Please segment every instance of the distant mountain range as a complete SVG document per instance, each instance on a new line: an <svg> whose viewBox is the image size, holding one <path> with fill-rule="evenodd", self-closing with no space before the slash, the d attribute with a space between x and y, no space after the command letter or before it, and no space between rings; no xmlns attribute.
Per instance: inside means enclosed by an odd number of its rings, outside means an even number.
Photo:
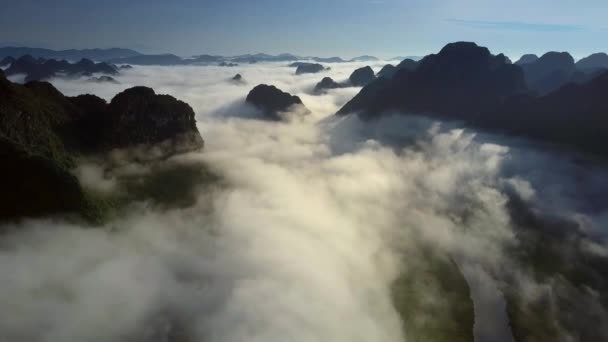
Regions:
<svg viewBox="0 0 608 342"><path fill-rule="evenodd" d="M19 47L0 47L0 59L11 56L16 59L23 56L28 55L39 58L77 61L83 59L89 59L99 61L103 61L111 59L129 57L143 55L135 50L118 48L100 49L84 49L54 50L41 48Z"/></svg>
<svg viewBox="0 0 608 342"><path fill-rule="evenodd" d="M226 63L252 64L260 62L284 62L307 61L313 61L319 63L334 63L357 62L370 62L379 61L379 58L371 56L362 56L347 60L337 57L298 56L286 53L277 55L272 55L261 53L256 54L248 54L235 56L205 55L198 55L188 58L183 58L172 54L150 55L141 55L117 58L106 60L107 62L117 64L150 65L202 65Z"/></svg>
<svg viewBox="0 0 608 342"><path fill-rule="evenodd" d="M89 59L84 58L76 63L71 63L65 60L60 60L39 58L35 58L29 55L24 55L15 60L7 57L0 62L0 65L7 63L8 67L4 72L7 76L22 74L26 75L24 80L26 82L50 79L59 75L68 76L92 76L97 73L107 75L118 75L118 67L104 62L96 63ZM100 78L95 78L96 81L113 81L113 78L107 76Z"/></svg>
<svg viewBox="0 0 608 342"><path fill-rule="evenodd" d="M29 55L35 58L53 59L73 61L77 61L84 58L96 61L101 61L119 64L150 65L182 65L215 64L223 62L242 63L271 62L290 62L302 60L309 60L321 63L336 63L360 61L370 62L380 60L379 58L367 55L357 57L350 59L345 59L336 56L332 57L299 56L287 53L272 55L263 53L239 55L235 56L227 56L203 54L185 58L172 54L144 54L134 50L118 48L100 49L81 49L55 50L42 48L20 47L0 47L0 60L9 57L16 59L23 56Z"/></svg>

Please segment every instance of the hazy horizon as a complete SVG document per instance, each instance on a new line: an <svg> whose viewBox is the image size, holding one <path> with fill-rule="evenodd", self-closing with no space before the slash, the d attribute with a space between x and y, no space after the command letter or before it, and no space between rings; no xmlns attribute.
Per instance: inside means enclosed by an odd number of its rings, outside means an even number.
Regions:
<svg viewBox="0 0 608 342"><path fill-rule="evenodd" d="M567 51L577 58L603 51L595 42L600 41L608 29L604 23L602 14L608 10L608 3L592 0L581 6L571 2L541 0L533 4L520 0L509 2L470 0L456 2L447 0L427 1L418 0L402 1L339 0L325 1L316 0L298 4L275 0L266 0L254 3L239 0L222 2L189 0L167 3L158 0L148 1L136 0L125 3L114 0L104 2L61 0L52 3L35 0L26 0L10 4L10 10L0 12L0 41L2 45L17 45L58 49L106 48L113 47L130 48L146 53L172 53L182 56L201 54L236 55L261 52L270 54L289 53L324 57L337 56L348 58L368 54L383 58L407 55L422 56L435 52L448 43L456 41L473 41L489 48L495 53L504 53L513 59L527 53L541 54L548 51Z"/></svg>

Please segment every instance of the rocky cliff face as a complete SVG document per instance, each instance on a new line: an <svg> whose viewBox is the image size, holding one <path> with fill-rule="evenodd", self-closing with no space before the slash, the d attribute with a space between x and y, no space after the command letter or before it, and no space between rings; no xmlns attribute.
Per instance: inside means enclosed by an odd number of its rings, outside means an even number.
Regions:
<svg viewBox="0 0 608 342"><path fill-rule="evenodd" d="M390 64L386 64L388 65L383 66L381 70L375 75L378 77L385 77L389 78L393 76L396 73L397 69L394 65Z"/></svg>
<svg viewBox="0 0 608 342"><path fill-rule="evenodd" d="M307 111L299 97L282 91L274 86L270 85L261 84L252 89L246 98L246 102L263 111L267 119L274 120L282 120L283 118L281 114L299 106L305 111Z"/></svg>
<svg viewBox="0 0 608 342"><path fill-rule="evenodd" d="M608 102L605 97L608 92L608 72L600 74L589 82L579 84L569 83L545 95L527 89L523 70L517 65L508 64L502 55L492 56L488 50L471 43L455 43L447 46L438 54L425 57L414 71L400 70L391 79L381 78L368 85L338 112L339 115L357 113L364 118L370 119L392 110L408 113L436 115L446 119L462 120L472 125L490 130L569 146L587 152L608 156L608 150L603 142L608 124ZM565 55L556 55L554 59L550 55L548 61L557 60L564 71L570 70L573 61ZM545 75L544 71L551 70L556 66L541 66L547 63L540 60L530 64L541 63L534 67L533 75Z"/></svg>
<svg viewBox="0 0 608 342"><path fill-rule="evenodd" d="M545 94L560 87L573 79L573 75L576 71L574 60L571 55L565 52L550 52L545 54L536 60L528 63L521 64L525 74L526 82L529 88L538 92L541 94Z"/></svg>
<svg viewBox="0 0 608 342"><path fill-rule="evenodd" d="M432 112L444 114L475 116L493 107L507 96L526 91L523 71L518 67L508 63L503 55L493 56L488 50L473 43L454 43L446 46L438 54L425 57L414 70L400 69L391 79L381 78L371 83L337 113L344 114L352 112L359 112L367 118L384 111L393 109L411 112Z"/></svg>
<svg viewBox="0 0 608 342"><path fill-rule="evenodd" d="M306 74L313 73L317 73L325 70L325 68L323 65L314 63L301 63L297 66L296 71L296 75Z"/></svg>
<svg viewBox="0 0 608 342"><path fill-rule="evenodd" d="M173 147L180 150L201 147L203 143L198 132L192 108L187 104L168 95L157 95L151 88L141 87L135 87L126 90L114 97L107 108L110 124L107 142L110 147L121 148L141 144L155 144L167 142Z"/></svg>
<svg viewBox="0 0 608 342"><path fill-rule="evenodd" d="M514 63L517 65L521 65L519 66L526 64L536 61L539 57L537 55L533 54L524 54Z"/></svg>
<svg viewBox="0 0 608 342"><path fill-rule="evenodd" d="M372 82L375 78L375 74L371 67L367 66L355 70L349 77L349 81L351 85L356 86L362 87Z"/></svg>
<svg viewBox="0 0 608 342"><path fill-rule="evenodd" d="M70 172L79 157L94 154L103 154L114 148L127 148L139 145L162 145L162 151L168 154L202 147L203 141L196 127L193 111L187 104L167 95L158 95L148 88L138 87L129 89L118 95L108 105L104 100L92 95L83 95L73 98L65 97L50 84L45 82L32 82L25 85L13 84L0 72L0 153L4 162L0 172L0 185L9 196L1 196L0 221L60 213L72 212L86 216L91 214L91 204L77 180Z"/></svg>
<svg viewBox="0 0 608 342"><path fill-rule="evenodd" d="M314 90L315 94L319 94L329 89L335 89L344 87L344 85L340 84L335 81L330 77L324 77L320 82L316 84Z"/></svg>

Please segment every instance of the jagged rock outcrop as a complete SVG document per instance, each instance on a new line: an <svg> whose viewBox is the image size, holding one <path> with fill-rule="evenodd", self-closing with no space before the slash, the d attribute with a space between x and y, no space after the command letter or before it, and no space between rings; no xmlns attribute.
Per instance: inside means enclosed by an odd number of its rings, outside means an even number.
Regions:
<svg viewBox="0 0 608 342"><path fill-rule="evenodd" d="M376 75L377 78L383 77L388 78L392 78L398 71L403 69L411 71L415 70L417 68L418 62L412 59L408 59L406 58L401 61L397 66L390 64L385 65Z"/></svg>
<svg viewBox="0 0 608 342"><path fill-rule="evenodd" d="M376 78L374 72L372 68L367 66L355 70L349 77L349 81L351 85L361 87L365 86L370 83Z"/></svg>
<svg viewBox="0 0 608 342"><path fill-rule="evenodd" d="M28 55L19 58L5 71L6 75L25 74L25 82L50 79L60 74L68 76L77 76L79 75L90 76L95 73L99 73L109 75L117 75L118 73L115 67L103 62L97 63L87 59L83 59L76 63L72 64L64 60L60 61L52 59L48 60L36 59Z"/></svg>
<svg viewBox="0 0 608 342"><path fill-rule="evenodd" d="M608 124L608 101L605 96L608 92L608 72L605 72L588 82L581 84L570 83L544 96L535 96L527 95L508 98L493 114L489 113L484 120L477 120L479 125L512 134L572 147L585 152L608 156L608 148L604 142L606 137Z"/></svg>
<svg viewBox="0 0 608 342"><path fill-rule="evenodd" d="M290 67L296 68L302 65L309 65L314 63L306 62L294 62L287 65Z"/></svg>
<svg viewBox="0 0 608 342"><path fill-rule="evenodd" d="M281 114L300 106L300 111L307 112L307 111L299 97L282 91L274 86L262 84L253 88L246 97L246 102L263 111L267 119L274 120L282 120L283 118Z"/></svg>
<svg viewBox="0 0 608 342"><path fill-rule="evenodd" d="M583 58L576 63L576 68L583 71L594 71L600 69L608 69L608 54L604 53L596 53L584 58Z"/></svg>
<svg viewBox="0 0 608 342"><path fill-rule="evenodd" d="M397 68L394 65L390 64L386 64L376 75L376 77L380 78L381 77L385 77L390 78L397 72Z"/></svg>
<svg viewBox="0 0 608 342"><path fill-rule="evenodd" d="M5 74L8 76L19 74L26 74L26 81L29 81L30 75L34 80L43 78L47 78L53 75L49 71L44 69L39 65L38 60L29 55L24 55L11 64L5 71Z"/></svg>
<svg viewBox="0 0 608 342"><path fill-rule="evenodd" d="M113 148L122 148L142 144L149 145L163 143L169 143L170 148L179 151L202 147L203 143L197 128L193 109L186 103L168 95L156 95L153 89L139 86L128 89L115 96L108 105L107 112L110 122L109 135L106 143Z"/></svg>
<svg viewBox="0 0 608 342"><path fill-rule="evenodd" d="M608 92L608 72L604 72L590 81L582 84L569 83L546 95L541 95L527 90L523 72L519 66L506 63L502 55L492 56L488 50L471 43L454 43L448 45L437 54L425 57L414 71L400 70L392 79L380 78L367 86L338 112L339 115L358 113L362 118L370 119L394 110L406 113L435 115L444 118L464 121L468 124L493 131L545 141L608 157L608 149L603 142L607 134L608 120L608 102L605 97ZM569 59L559 55L557 59Z"/></svg>
<svg viewBox="0 0 608 342"><path fill-rule="evenodd" d="M407 58L403 60L396 66L397 70L399 70L403 69L411 71L415 70L418 66L419 62L415 60Z"/></svg>
<svg viewBox="0 0 608 342"><path fill-rule="evenodd" d="M82 213L87 211L87 198L76 177L70 173L53 160L28 151L17 143L0 136L0 157L3 163L0 172L3 194L0 198L0 222L12 221L25 217L39 217L61 213Z"/></svg>
<svg viewBox="0 0 608 342"><path fill-rule="evenodd" d="M313 73L317 73L325 70L325 68L323 65L315 63L301 63L297 66L296 71L296 75L306 74Z"/></svg>
<svg viewBox="0 0 608 342"><path fill-rule="evenodd" d="M48 83L29 83L26 87L9 82L0 71L0 154L4 163L0 171L0 185L4 195L0 197L0 221L14 220L23 217L34 217L62 212L82 212L86 206L86 198L75 177L67 171L74 163L67 145L73 141L68 130L72 117L78 115L78 108Z"/></svg>
<svg viewBox="0 0 608 342"><path fill-rule="evenodd" d="M0 221L15 220L25 217L36 217L44 215L74 213L94 220L95 206L69 170L75 166L75 159L92 154L103 154L114 148L127 148L142 144L160 144L161 150L170 153L201 147L203 143L195 124L193 111L188 105L167 95L157 95L149 88L138 87L129 89L116 96L109 105L101 98L91 95L83 95L76 97L65 97L48 82L32 82L22 85L11 83L0 71L0 154L4 162L0 172L0 186L7 196L0 196Z"/></svg>
<svg viewBox="0 0 608 342"><path fill-rule="evenodd" d="M521 65L519 66L526 64L531 63L539 59L539 58L537 55L533 54L525 54L521 56L520 59L515 62L516 65Z"/></svg>
<svg viewBox="0 0 608 342"><path fill-rule="evenodd" d="M526 87L522 70L517 66L507 63L503 55L493 56L488 50L473 43L460 42L449 44L436 55L429 55L419 62L415 70L400 69L391 79L380 78L371 83L341 109L338 114L358 112L364 117L371 117L387 110L399 110L407 112L433 112L443 114L476 116L497 105L507 96L526 91Z"/></svg>
<svg viewBox="0 0 608 342"><path fill-rule="evenodd" d="M317 83L313 91L317 94L323 93L325 91L329 89L335 89L345 87L341 84L336 82L330 77L325 77L318 83Z"/></svg>
<svg viewBox="0 0 608 342"><path fill-rule="evenodd" d="M89 81L99 83L110 83L117 84L119 83L117 80L110 76L101 76L97 77L93 77L89 79Z"/></svg>
<svg viewBox="0 0 608 342"><path fill-rule="evenodd" d="M550 92L573 80L576 69L573 57L568 52L548 52L535 61L521 65L524 71L526 82L529 88L543 94Z"/></svg>

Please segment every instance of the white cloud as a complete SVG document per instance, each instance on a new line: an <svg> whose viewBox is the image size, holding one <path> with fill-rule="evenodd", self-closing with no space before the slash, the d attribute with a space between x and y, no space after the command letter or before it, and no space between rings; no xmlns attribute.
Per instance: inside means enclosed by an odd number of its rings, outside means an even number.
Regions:
<svg viewBox="0 0 608 342"><path fill-rule="evenodd" d="M510 190L544 211L563 207L584 209L583 196L571 196L563 189L572 185L568 178L577 167L548 153L498 137L471 133L455 123L441 123L417 117L387 116L382 120L364 123L354 117L335 118L330 115L358 91L354 88L338 89L320 97L307 94L325 74L294 76L294 69L277 64L260 64L233 68L205 67L138 67L118 77L119 85L57 80L53 83L68 96L90 92L109 99L120 90L135 85L146 85L192 104L206 143L205 151L178 157L191 162L202 161L225 178L227 188L198 192L199 201L191 208L157 212L137 204L128 215L108 223L104 229L85 229L61 222L45 220L27 222L0 242L1 306L11 308L0 313L0 339L58 341L154 340L177 333L207 341L402 341L401 322L391 302L390 288L394 279L408 269L403 253L423 242L448 253L465 265L478 265L483 276L513 265L503 248L515 243L507 203ZM304 119L281 123L242 118L244 96L257 83L269 83L301 97L314 114ZM82 181L109 190L118 185L98 170L85 164L79 171ZM327 73L339 81L361 64L335 64ZM241 73L248 84L239 86L228 81L236 73ZM536 172L550 167L555 173L550 178Z"/></svg>

